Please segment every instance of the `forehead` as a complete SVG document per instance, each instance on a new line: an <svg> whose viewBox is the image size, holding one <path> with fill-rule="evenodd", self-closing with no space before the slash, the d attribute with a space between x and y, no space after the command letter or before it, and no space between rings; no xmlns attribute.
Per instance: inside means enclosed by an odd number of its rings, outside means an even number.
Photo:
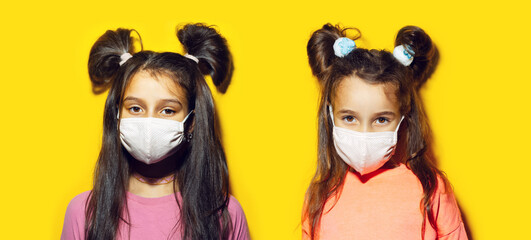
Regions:
<svg viewBox="0 0 531 240"><path fill-rule="evenodd" d="M369 83L355 75L351 75L341 80L337 86L333 96L332 103L335 108L348 108L355 111L376 111L387 110L398 111L398 103L396 93L396 88L393 84L377 83Z"/></svg>
<svg viewBox="0 0 531 240"><path fill-rule="evenodd" d="M166 74L156 74L146 71L139 71L132 76L124 91L124 96L134 95L135 97L156 98L165 98L176 97L182 100L186 100L186 95L184 90L177 82L172 79Z"/></svg>

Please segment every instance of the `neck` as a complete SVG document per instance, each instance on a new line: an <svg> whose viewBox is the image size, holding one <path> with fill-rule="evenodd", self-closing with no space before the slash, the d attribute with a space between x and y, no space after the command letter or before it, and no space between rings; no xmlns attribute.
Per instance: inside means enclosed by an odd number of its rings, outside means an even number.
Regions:
<svg viewBox="0 0 531 240"><path fill-rule="evenodd" d="M400 164L399 162L393 161L393 158L390 159L390 160L386 162L383 166L376 170L370 173L363 175L362 175L355 170L351 167L349 167L349 171L357 175L360 180L365 183L374 177L377 176L382 173L395 168L399 166Z"/></svg>
<svg viewBox="0 0 531 240"><path fill-rule="evenodd" d="M132 156L128 155L131 168L133 172L130 177L128 191L138 196L150 198L160 197L172 194L179 191L177 179L171 179L179 169L182 164L185 155L184 151L177 151L176 153L159 162L152 164L146 164L135 159Z"/></svg>
<svg viewBox="0 0 531 240"><path fill-rule="evenodd" d="M172 194L179 191L177 183L175 180L169 182L164 184L151 184L147 182L143 182L139 180L134 176L132 175L129 180L129 192L142 197L150 198L154 198L166 196Z"/></svg>
<svg viewBox="0 0 531 240"><path fill-rule="evenodd" d="M176 158L178 156L171 156L161 161L153 164L146 164L135 159L131 159L130 163L133 170L135 172L146 178L154 178L156 179L165 177L173 174L177 169L180 161Z"/></svg>

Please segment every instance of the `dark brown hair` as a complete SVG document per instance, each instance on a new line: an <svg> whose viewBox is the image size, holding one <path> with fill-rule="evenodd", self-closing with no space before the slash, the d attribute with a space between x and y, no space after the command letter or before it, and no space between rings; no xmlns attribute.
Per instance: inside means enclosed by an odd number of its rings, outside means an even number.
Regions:
<svg viewBox="0 0 531 240"><path fill-rule="evenodd" d="M311 239L317 239L320 221L327 200L340 193L346 173L349 167L338 155L335 149L332 136L332 121L327 107L333 101L336 90L341 81L347 77L354 75L369 83L380 84L389 84L395 87L395 93L398 100L400 113L405 117L399 132L397 152L393 157L392 161L404 162L418 178L422 184L424 195L420 203L422 213L426 216L432 227L437 230L434 215L431 210L433 205L432 200L438 181L438 176L446 183L446 179L441 171L437 169L431 149L431 131L419 92L420 87L424 84L434 70L437 57L437 51L429 36L421 29L415 26L406 26L399 30L394 45L409 45L414 52L414 61L407 67L398 62L390 52L383 50L357 48L342 58L338 57L334 54L333 45L337 38L345 37L348 30L357 32L353 40L360 38L361 34L357 28L346 28L336 25L327 24L312 34L307 46L310 67L320 83L321 93L318 117L318 158L317 169L306 194L303 221L308 223L309 229L307 233ZM422 229L422 238L425 231L425 217Z"/></svg>
<svg viewBox="0 0 531 240"><path fill-rule="evenodd" d="M103 240L116 238L120 224L128 224L127 219L126 193L128 186L128 180L132 172L126 151L121 145L119 137L119 120L116 116L121 108L123 95L131 78L140 71L145 71L151 74L167 76L184 89L188 102L188 110L195 110L190 120L194 122L193 137L188 145L184 158L176 161L182 161L175 174L182 199L178 204L180 209L180 221L174 230L181 229L183 239L227 239L232 227L228 211L229 191L228 171L224 152L216 126L214 103L210 90L203 75L209 75L220 92L226 92L233 71L232 58L225 40L214 28L201 24L188 24L177 30L177 36L187 52L199 59L199 64L177 53L144 51L133 53L131 30L125 29L109 30L96 41L90 52L88 67L94 93L101 93L109 89L104 112L103 140L94 175L94 185L87 203L85 233L86 239ZM125 53L131 53L132 57L120 66L121 56Z"/></svg>

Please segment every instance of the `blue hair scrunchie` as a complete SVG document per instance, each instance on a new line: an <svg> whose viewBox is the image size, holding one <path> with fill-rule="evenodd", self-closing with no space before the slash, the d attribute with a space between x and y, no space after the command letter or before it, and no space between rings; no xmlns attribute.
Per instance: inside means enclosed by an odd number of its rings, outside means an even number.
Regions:
<svg viewBox="0 0 531 240"><path fill-rule="evenodd" d="M336 56L341 58L347 55L356 48L356 43L351 39L344 37L343 37L336 39L336 40L333 45L334 52Z"/></svg>
<svg viewBox="0 0 531 240"><path fill-rule="evenodd" d="M415 53L411 47L411 46L410 46L406 44L402 45L399 45L394 48L393 55L401 64L405 66L409 66L412 62L414 58Z"/></svg>

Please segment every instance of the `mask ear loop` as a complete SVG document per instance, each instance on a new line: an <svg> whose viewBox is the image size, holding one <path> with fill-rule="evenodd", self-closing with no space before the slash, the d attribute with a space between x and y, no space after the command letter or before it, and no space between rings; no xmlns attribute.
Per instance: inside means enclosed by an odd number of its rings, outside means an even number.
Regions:
<svg viewBox="0 0 531 240"><path fill-rule="evenodd" d="M402 116L397 126L397 127L394 132L395 136L396 138L398 133L398 132L401 125L401 123L404 119L405 117L403 114Z"/></svg>
<svg viewBox="0 0 531 240"><path fill-rule="evenodd" d="M398 133L401 123L404 119L405 118L403 114L393 134L393 138L396 139L396 142L394 146L390 149L388 154L385 156L389 155L389 158L393 155L396 150L397 140L398 142Z"/></svg>
<svg viewBox="0 0 531 240"><path fill-rule="evenodd" d="M195 110L191 110L183 120L182 123L185 123L187 119L188 119L191 114L195 112Z"/></svg>
<svg viewBox="0 0 531 240"><path fill-rule="evenodd" d="M334 116L332 108L332 107L329 103L328 107L329 113L331 117L331 122L332 120L333 127L335 127Z"/></svg>

